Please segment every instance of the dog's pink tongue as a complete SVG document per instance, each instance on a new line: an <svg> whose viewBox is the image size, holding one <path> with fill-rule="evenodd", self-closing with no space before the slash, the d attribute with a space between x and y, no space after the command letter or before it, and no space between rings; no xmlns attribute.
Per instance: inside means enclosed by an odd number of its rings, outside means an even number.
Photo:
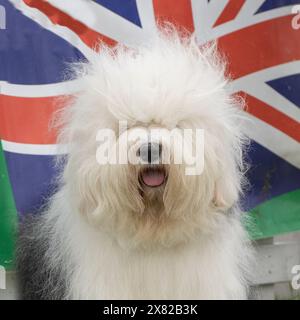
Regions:
<svg viewBox="0 0 300 320"><path fill-rule="evenodd" d="M152 187L156 187L161 185L162 184L163 184L165 177L164 173L162 171L154 170L148 170L142 173L142 179L145 185Z"/></svg>

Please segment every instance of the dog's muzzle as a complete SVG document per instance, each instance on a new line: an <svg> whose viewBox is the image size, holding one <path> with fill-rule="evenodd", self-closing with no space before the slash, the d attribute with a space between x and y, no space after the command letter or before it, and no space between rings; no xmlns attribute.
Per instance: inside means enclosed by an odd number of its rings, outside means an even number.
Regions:
<svg viewBox="0 0 300 320"><path fill-rule="evenodd" d="M146 166L142 168L139 176L140 180L145 186L152 187L159 187L165 183L167 175L164 166L160 165L161 161L162 153L162 145L159 143L153 142L149 142L141 145L138 150L137 154L141 159Z"/></svg>
<svg viewBox="0 0 300 320"><path fill-rule="evenodd" d="M142 144L138 150L137 154L145 164L159 164L161 160L162 150L162 145L159 143L153 142L150 142Z"/></svg>

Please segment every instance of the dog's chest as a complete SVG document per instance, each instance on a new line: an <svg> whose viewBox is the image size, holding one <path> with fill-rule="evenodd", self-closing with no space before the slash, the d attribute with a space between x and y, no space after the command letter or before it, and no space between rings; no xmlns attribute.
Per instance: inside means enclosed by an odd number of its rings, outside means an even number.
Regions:
<svg viewBox="0 0 300 320"><path fill-rule="evenodd" d="M236 286L235 290L239 296L243 294L237 278L231 271L230 262L216 247L214 251L217 255L212 255L210 250L203 250L196 246L188 246L178 249L166 249L162 251L152 252L128 253L118 247L114 248L110 246L101 250L98 254L82 260L75 271L71 281L70 296L75 299L176 299L184 298L189 299L215 299L228 297L228 291Z"/></svg>

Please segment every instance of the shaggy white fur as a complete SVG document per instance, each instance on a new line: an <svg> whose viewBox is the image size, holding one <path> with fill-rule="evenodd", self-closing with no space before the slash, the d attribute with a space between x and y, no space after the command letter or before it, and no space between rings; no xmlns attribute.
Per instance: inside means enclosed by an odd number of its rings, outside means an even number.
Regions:
<svg viewBox="0 0 300 320"><path fill-rule="evenodd" d="M50 269L63 271L67 283L64 298L75 299L243 299L247 297L249 260L251 256L251 249L242 225L238 201L243 183L243 163L242 148L246 140L242 131L241 102L229 96L225 88L224 63L217 53L215 45L199 48L193 37L180 37L174 31L166 30L146 45L134 50L122 47L111 49L102 46L91 62L76 65L76 77L82 81L83 89L59 116L61 129L60 142L69 145L69 153L61 180L61 189L53 198L42 219L40 233L49 235L49 245L46 254ZM140 181L141 165L100 165L95 161L98 144L96 137L99 129L110 128L119 136L118 121L128 121L129 131L136 127L148 128L154 126L161 128L205 129L204 170L201 175L189 176L184 174L183 165L165 165L167 179L163 185L155 188L149 188Z"/></svg>

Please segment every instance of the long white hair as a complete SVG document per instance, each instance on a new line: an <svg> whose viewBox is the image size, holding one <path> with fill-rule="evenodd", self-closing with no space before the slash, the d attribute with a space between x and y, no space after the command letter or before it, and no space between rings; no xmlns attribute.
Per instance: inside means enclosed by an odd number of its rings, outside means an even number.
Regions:
<svg viewBox="0 0 300 320"><path fill-rule="evenodd" d="M124 246L125 241L136 244L150 239L152 244L158 241L165 245L189 240L200 232L212 232L214 220L237 204L243 183L243 146L246 140L242 130L242 100L229 96L226 91L225 64L217 51L216 44L211 44L199 48L194 37L181 37L171 27L162 32L148 44L137 49L128 49L121 45L112 49L101 45L99 51L89 63L83 63L75 65L75 76L82 82L82 89L60 115L61 127L60 142L69 145L69 154L62 181L68 189L68 193L79 212L95 225L114 234ZM200 128L204 130L205 139L204 170L200 176L186 176L181 166L171 166L167 184L161 195L160 215L144 214L152 204L140 195L137 174L138 167L119 165L98 165L95 157L97 146L96 136L99 129L108 128L115 130L118 135L118 120L128 122L129 130L137 125L145 126L152 124L165 128Z"/></svg>

